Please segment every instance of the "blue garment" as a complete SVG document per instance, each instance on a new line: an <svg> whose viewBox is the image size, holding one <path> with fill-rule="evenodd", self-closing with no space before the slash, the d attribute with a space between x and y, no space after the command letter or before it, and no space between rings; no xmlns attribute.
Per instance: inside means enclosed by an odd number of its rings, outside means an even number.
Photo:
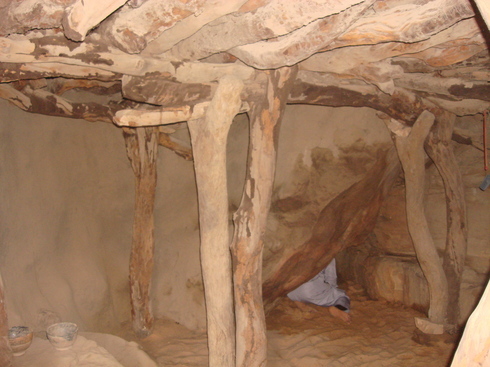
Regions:
<svg viewBox="0 0 490 367"><path fill-rule="evenodd" d="M292 291L287 295L291 300L314 304L325 307L335 306L348 312L350 308L350 300L344 291L337 287L336 263L334 258L326 268L313 278Z"/></svg>

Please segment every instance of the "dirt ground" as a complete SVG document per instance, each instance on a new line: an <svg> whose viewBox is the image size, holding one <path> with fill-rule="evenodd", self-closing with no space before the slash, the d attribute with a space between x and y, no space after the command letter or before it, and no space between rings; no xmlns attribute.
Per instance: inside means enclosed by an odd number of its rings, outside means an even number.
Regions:
<svg viewBox="0 0 490 367"><path fill-rule="evenodd" d="M369 300L361 288L352 284L344 286L352 300L351 325L333 318L326 309L314 306L299 307L286 298L279 301L268 317L268 367L352 367L356 366L375 367L389 366L432 367L444 367L449 365L457 342L457 337L450 335L428 336L417 332L414 323L414 316L424 317L421 313L403 306L390 304L386 302ZM157 361L159 366L203 367L207 366L207 351L205 331L191 331L171 320L157 320L154 334L138 342L148 354ZM126 330L124 337L131 340L130 330Z"/></svg>

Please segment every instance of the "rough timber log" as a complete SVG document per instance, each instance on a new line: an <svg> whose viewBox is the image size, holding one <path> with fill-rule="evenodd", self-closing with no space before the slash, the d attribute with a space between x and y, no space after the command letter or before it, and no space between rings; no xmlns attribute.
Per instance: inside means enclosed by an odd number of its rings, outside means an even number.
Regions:
<svg viewBox="0 0 490 367"><path fill-rule="evenodd" d="M364 12L371 6L374 1L371 0L367 1L363 1L337 14L324 18L316 20L271 42L267 40L240 46L233 48L229 52L247 64L260 69L270 69L279 67L282 65L293 65L307 58L318 51L323 48L348 29L359 17Z"/></svg>
<svg viewBox="0 0 490 367"><path fill-rule="evenodd" d="M398 153L405 175L407 223L410 235L414 245L418 261L428 282L429 292L429 321L438 324L444 324L447 316L448 288L447 279L443 270L442 264L434 244L427 222L424 211L425 154L423 148L424 142L434 122L435 115L425 110L418 118L412 128L406 126L393 119L387 125L393 134Z"/></svg>
<svg viewBox="0 0 490 367"><path fill-rule="evenodd" d="M31 29L40 29L55 28L59 27L64 13L65 7L74 2L74 0L44 0L42 5L39 3L23 1L4 1L0 3L1 14L0 29L0 35L6 35L14 33L24 33Z"/></svg>
<svg viewBox="0 0 490 367"><path fill-rule="evenodd" d="M226 169L226 145L228 132L234 117L239 111L241 104L240 95L244 82L231 76L222 78L204 117L197 120L192 120L188 122L194 156L194 163L198 195L201 244L201 260L206 304L209 359L209 365L219 367L230 367L235 366L235 325L233 305L232 263L229 245L228 220L228 203Z"/></svg>
<svg viewBox="0 0 490 367"><path fill-rule="evenodd" d="M122 104L111 103L104 105L93 102L79 103L81 102L72 102L60 96L42 89L33 89L29 86L25 87L20 91L9 85L0 84L0 97L7 100L18 107L28 112L63 117L82 119L89 121L97 121L112 122L116 111L130 106L135 103L127 101Z"/></svg>
<svg viewBox="0 0 490 367"><path fill-rule="evenodd" d="M257 367L266 365L267 355L267 347L265 317L262 299L262 256L263 248L262 235L264 234L271 200L276 160L279 126L284 113L288 94L297 72L296 68L283 68L278 70L266 72L268 81L263 94L259 95L256 100L251 101L249 154L245 184L240 206L234 215L235 230L231 248L233 257L236 330L236 367Z"/></svg>
<svg viewBox="0 0 490 367"><path fill-rule="evenodd" d="M303 60L315 53L341 47L383 43L392 41L412 43L421 41L474 14L471 3L454 0L432 0L422 4L402 5L398 2L385 2L373 5L374 10L367 14L362 14L372 2L366 1L342 12L306 26L281 37L271 42L267 40L241 46L228 50L234 55L247 64L261 69L274 68L284 64L291 65ZM346 31L338 35L329 27L333 24ZM378 24L378 26L373 28L373 24ZM330 34L335 35L330 39Z"/></svg>
<svg viewBox="0 0 490 367"><path fill-rule="evenodd" d="M64 11L65 12L62 23L63 25L65 35L70 39L77 41L83 41L88 32L108 16L127 2L127 0L78 0Z"/></svg>
<svg viewBox="0 0 490 367"><path fill-rule="evenodd" d="M153 54L160 54L168 50L181 41L191 36L204 26L209 23L225 15L239 10L243 6L247 7L247 2L251 2L253 7L253 0L208 0L201 2L201 6L196 13L181 20L177 24L172 24L171 28L167 29L150 43L148 45L143 52ZM224 34L220 31L220 37Z"/></svg>
<svg viewBox="0 0 490 367"><path fill-rule="evenodd" d="M425 150L436 166L442 178L445 190L446 202L447 231L446 240L446 246L443 258L443 267L447 278L448 286L448 295L449 299L448 303L447 322L451 325L457 325L459 318L459 299L462 277L466 255L468 231L466 213L466 204L464 194L464 186L461 173L458 167L451 142L455 121L455 116L446 112L446 119L445 123L438 123L430 133L425 145Z"/></svg>
<svg viewBox="0 0 490 367"><path fill-rule="evenodd" d="M490 317L488 317L488 311L490 308L490 282L489 282L484 293L477 306L469 318L462 337L450 367L481 367L490 365Z"/></svg>
<svg viewBox="0 0 490 367"><path fill-rule="evenodd" d="M287 4L280 0L272 0L258 6L256 2L250 1L248 7L258 7L251 11L231 14L220 19L222 26L218 35L215 25L211 23L203 27L189 38L185 39L173 48L168 53L175 58L180 59L198 60L221 51L226 51L237 46L254 43L264 39L273 39L302 27L317 19L338 13L359 2L354 0L350 0L341 2L334 0L291 2Z"/></svg>
<svg viewBox="0 0 490 367"><path fill-rule="evenodd" d="M189 63L185 62L175 63L150 56L142 55L130 55L106 44L96 39L88 39L81 43L70 41L62 34L52 31L32 32L27 36L17 36L15 40L6 37L0 38L0 62L6 63L37 64L56 64L58 75L71 74L74 66L102 70L104 74L108 72L136 76L143 76L156 72L183 83L205 83L217 80L227 73L243 79L253 76L254 69L235 63L218 64L204 63Z"/></svg>
<svg viewBox="0 0 490 367"><path fill-rule="evenodd" d="M411 125L415 122L417 118L424 110L428 110L434 114L438 118L444 109L436 104L439 100L431 101L412 91L402 88L395 88L391 96L376 89L374 86L360 83L345 86L339 85L326 85L318 81L314 83L297 79L289 96L288 103L314 104L335 107L347 106L356 107L369 107L382 112L396 119L401 120ZM464 100L465 106L444 105L449 111L459 115L469 115L478 113L485 109L490 108L490 102L478 100ZM453 106L454 111L450 111Z"/></svg>
<svg viewBox="0 0 490 367"><path fill-rule="evenodd" d="M488 29L490 29L490 5L487 1L483 0L475 0L475 3L477 6L481 15L485 22Z"/></svg>
<svg viewBox="0 0 490 367"><path fill-rule="evenodd" d="M263 288L264 301L266 302L266 312L272 308L276 299L284 295L310 279L330 263L337 253L348 247L362 244L375 225L381 205L399 174L401 170L398 158L394 148L386 152L380 152L378 161L372 168L364 179L354 184L329 202L321 212L314 226L310 239L288 256L279 262L269 278L265 280ZM284 274L288 274L288 280L284 282Z"/></svg>
<svg viewBox="0 0 490 367"><path fill-rule="evenodd" d="M8 339L8 333L9 327L7 313L5 305L4 287L3 282L1 275L0 276L0 365L3 366L8 367L12 366L12 354L9 346Z"/></svg>
<svg viewBox="0 0 490 367"><path fill-rule="evenodd" d="M159 144L173 151L178 155L185 159L185 160L192 161L193 159L192 147L187 143L173 137L168 134L161 132L159 136Z"/></svg>
<svg viewBox="0 0 490 367"><path fill-rule="evenodd" d="M124 132L127 154L131 163L136 179L135 192L135 210L133 226L133 238L131 251L129 272L132 324L134 332L140 337L147 337L153 330L153 317L150 300L151 279L154 260L154 212L155 194L157 179L157 172L158 138L159 132L157 127L143 127L134 129L124 128Z"/></svg>

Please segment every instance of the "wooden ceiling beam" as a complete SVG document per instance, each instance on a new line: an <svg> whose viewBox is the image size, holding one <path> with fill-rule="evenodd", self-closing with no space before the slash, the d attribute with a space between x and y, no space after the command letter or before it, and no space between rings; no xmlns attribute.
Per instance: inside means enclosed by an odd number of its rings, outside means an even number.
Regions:
<svg viewBox="0 0 490 367"><path fill-rule="evenodd" d="M62 23L66 37L74 41L83 41L90 30L95 27L112 13L125 4L128 0L76 0L72 5L66 8L62 22Z"/></svg>
<svg viewBox="0 0 490 367"><path fill-rule="evenodd" d="M208 24L191 36L182 41L165 54L171 59L186 60L199 60L216 53L229 50L235 47L281 36L300 28L318 19L342 12L355 4L366 2L362 0L347 0L343 1L333 0L316 0L289 2L285 2L281 0L271 0L266 2L261 6L250 12L237 12L220 18Z"/></svg>

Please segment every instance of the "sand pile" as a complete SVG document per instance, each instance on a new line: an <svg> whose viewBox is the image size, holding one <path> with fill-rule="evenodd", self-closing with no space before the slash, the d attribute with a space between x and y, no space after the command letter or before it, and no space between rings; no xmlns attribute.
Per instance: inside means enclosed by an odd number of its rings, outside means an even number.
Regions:
<svg viewBox="0 0 490 367"><path fill-rule="evenodd" d="M314 306L298 307L288 299L282 299L268 317L268 339L269 343L268 360L268 367L319 367L323 366L336 367L348 367L361 366L365 367L396 366L444 367L448 365L457 341L455 337L447 335L435 336L421 335L415 331L414 316L424 317L418 312L400 305L393 305L385 302L369 300L360 288L353 285L344 286L352 298L352 321L349 325L332 317L326 309ZM158 320L154 334L140 342L145 351L157 361L159 366L192 367L207 367L207 356L206 335L204 331L191 331L170 320ZM127 331L126 339L131 334Z"/></svg>

